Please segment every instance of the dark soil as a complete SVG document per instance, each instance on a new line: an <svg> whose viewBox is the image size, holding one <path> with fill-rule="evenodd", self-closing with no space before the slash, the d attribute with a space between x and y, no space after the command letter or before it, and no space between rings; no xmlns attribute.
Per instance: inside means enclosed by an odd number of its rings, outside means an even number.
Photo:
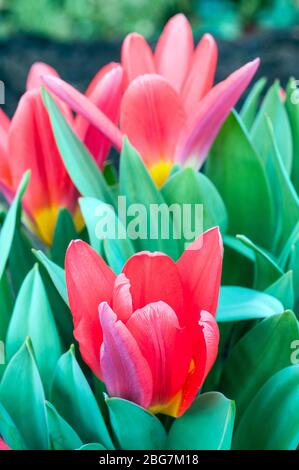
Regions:
<svg viewBox="0 0 299 470"><path fill-rule="evenodd" d="M47 39L30 36L16 36L0 43L0 80L5 81L6 101L5 110L10 116L14 112L18 100L24 90L28 70L33 61L44 61L56 68L62 77L83 91L89 81L102 65L112 60L119 60L120 44L100 41L91 43L80 42L64 43L55 42ZM270 84L278 77L284 86L291 75L299 79L299 28L292 31L263 32L248 35L236 41L218 41L219 47L219 63L217 71L217 81L224 77L247 61L259 56L263 60L256 78L267 76Z"/></svg>

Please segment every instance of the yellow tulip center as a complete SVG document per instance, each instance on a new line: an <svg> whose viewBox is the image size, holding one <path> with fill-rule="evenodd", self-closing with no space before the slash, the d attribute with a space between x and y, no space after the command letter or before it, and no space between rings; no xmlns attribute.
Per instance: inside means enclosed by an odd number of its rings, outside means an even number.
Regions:
<svg viewBox="0 0 299 470"><path fill-rule="evenodd" d="M173 166L173 162L161 160L157 163L154 164L149 167L149 172L153 180L158 188L160 188L165 182L169 176L170 173Z"/></svg>

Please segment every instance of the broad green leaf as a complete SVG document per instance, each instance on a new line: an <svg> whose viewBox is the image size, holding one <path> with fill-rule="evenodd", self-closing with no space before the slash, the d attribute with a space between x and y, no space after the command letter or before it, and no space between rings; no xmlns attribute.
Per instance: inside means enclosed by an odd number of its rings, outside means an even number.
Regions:
<svg viewBox="0 0 299 470"><path fill-rule="evenodd" d="M0 386L0 402L5 408L18 429L23 438L27 448L33 450L45 450L49 448L49 444L44 392L41 380L35 360L31 342L29 337L9 363L3 376Z"/></svg>
<svg viewBox="0 0 299 470"><path fill-rule="evenodd" d="M97 236L96 231L98 220L98 214L99 206L105 204L106 208L111 207L104 203L98 199L90 197L79 197L79 202L82 214L87 228L89 239L91 245L98 253L102 255L103 251L103 246L102 248L103 243L101 239Z"/></svg>
<svg viewBox="0 0 299 470"><path fill-rule="evenodd" d="M24 229L24 228L21 224L20 218L18 218L12 245L9 256L8 264L11 280L15 293L17 294L25 278L28 273L32 268L36 262L34 257L32 253L32 243ZM39 240L34 243L39 243Z"/></svg>
<svg viewBox="0 0 299 470"><path fill-rule="evenodd" d="M116 273L119 273L127 259L135 253L133 245L127 234L126 229L117 216L113 207L94 198L80 198L80 204L88 229L90 241L92 241L92 245L102 256L104 255L110 266Z"/></svg>
<svg viewBox="0 0 299 470"><path fill-rule="evenodd" d="M28 170L24 175L21 181L17 192L13 202L10 207L5 218L0 234L0 278L1 279L6 266L13 240L17 221L21 205L21 201L24 193L28 185L30 174Z"/></svg>
<svg viewBox="0 0 299 470"><path fill-rule="evenodd" d="M173 212L174 224L175 222L180 230L184 229L183 236L187 227L193 238L182 236L180 247L183 252L186 243L191 243L201 232L206 230L215 226L219 226L224 233L227 226L227 213L223 202L217 190L213 184L206 176L201 173L195 172L192 168L187 168L177 172L165 183L161 190L162 195L168 206L178 205L179 209L178 214L175 209ZM191 209L186 221L186 215L184 215L184 204L188 204ZM202 204L202 206L197 215L195 208ZM196 221L200 229L194 233Z"/></svg>
<svg viewBox="0 0 299 470"><path fill-rule="evenodd" d="M291 364L291 353L290 346L293 341L299 338L299 332L298 321L292 312L287 311L279 315L273 315L259 323L244 336L240 340L232 350L224 365L223 371L220 383L220 389L225 395L234 397L238 411L236 420L240 420L247 406L262 385L274 374L281 369Z"/></svg>
<svg viewBox="0 0 299 470"><path fill-rule="evenodd" d="M98 405L91 389L87 381L76 360L73 346L71 349L60 358L58 362L54 377L51 394L51 402L55 407L59 414L73 427L80 437L83 443L94 442L98 442L104 445L108 449L113 449L113 444Z"/></svg>
<svg viewBox="0 0 299 470"><path fill-rule="evenodd" d="M71 240L79 238L71 215L66 208L60 209L54 233L53 242L51 248L51 255L52 261L62 267L64 266L64 262L66 250Z"/></svg>
<svg viewBox="0 0 299 470"><path fill-rule="evenodd" d="M299 94L297 87L296 80L292 79L291 78L287 86L287 93L286 100L285 104L288 115L291 128L293 143L293 162L291 175L294 186L299 194L299 157L298 159L299 151L299 105L298 98Z"/></svg>
<svg viewBox="0 0 299 470"><path fill-rule="evenodd" d="M285 270L287 267L287 263L294 246L295 246L298 241L299 243L299 220L298 222L295 226L290 236L286 242L279 255L278 260L280 266Z"/></svg>
<svg viewBox="0 0 299 470"><path fill-rule="evenodd" d="M75 450L88 451L92 451L99 450L101 451L106 449L100 444L96 443L90 443L86 444Z"/></svg>
<svg viewBox="0 0 299 470"><path fill-rule="evenodd" d="M26 450L26 447L24 441L17 428L13 421L1 403L0 404L0 434L4 439L4 440L11 449L16 450Z"/></svg>
<svg viewBox="0 0 299 470"><path fill-rule="evenodd" d="M293 275L293 271L289 271L284 274L276 281L265 290L265 292L277 298L281 302L285 309L294 309L294 292Z"/></svg>
<svg viewBox="0 0 299 470"><path fill-rule="evenodd" d="M11 316L13 308L14 300L10 284L5 272L0 281L0 341L5 341L8 326Z"/></svg>
<svg viewBox="0 0 299 470"><path fill-rule="evenodd" d="M125 263L135 252L133 246L128 238L121 240L109 239L105 239L103 243L105 256L109 265L116 274L120 273Z"/></svg>
<svg viewBox="0 0 299 470"><path fill-rule="evenodd" d="M44 88L42 91L43 99L49 115L53 131L57 145L66 168L72 180L80 193L84 196L96 197L110 204L113 204L113 197L102 173L99 169L95 161L87 149L72 130L52 97Z"/></svg>
<svg viewBox="0 0 299 470"><path fill-rule="evenodd" d="M168 435L167 444L167 449L176 450L230 450L235 416L235 403L218 392L208 392L197 397L183 416L175 420Z"/></svg>
<svg viewBox="0 0 299 470"><path fill-rule="evenodd" d="M290 174L292 163L292 156L293 152L291 130L288 117L280 96L280 86L277 81L269 90L263 102L259 112L251 130L251 138L256 150L264 162L265 167L269 168L270 163L271 143L267 129L267 119L269 118L273 126L273 131L278 148L281 155L283 164L287 173Z"/></svg>
<svg viewBox="0 0 299 470"><path fill-rule="evenodd" d="M40 250L32 250L34 254L38 260L44 267L48 273L52 281L63 300L68 306L68 298L66 286L65 274L64 269L59 266L53 262Z"/></svg>
<svg viewBox="0 0 299 470"><path fill-rule="evenodd" d="M166 433L161 423L156 416L132 402L118 398L107 398L106 402L109 409L110 418L112 429L121 449L126 450L151 450L164 449L166 441Z"/></svg>
<svg viewBox="0 0 299 470"><path fill-rule="evenodd" d="M280 301L268 294L251 289L237 286L222 286L220 292L219 303L216 316L218 322L227 322L243 320L248 320L269 317L276 314L282 313L284 309Z"/></svg>
<svg viewBox="0 0 299 470"><path fill-rule="evenodd" d="M263 290L265 289L276 281L282 276L283 272L274 260L262 249L255 244L248 238L242 235L237 236L237 238L248 247L252 249L255 255L255 271L254 288L257 290Z"/></svg>
<svg viewBox="0 0 299 470"><path fill-rule="evenodd" d="M46 407L48 422L50 440L53 450L73 450L77 448L82 446L82 442L78 435L72 428L59 414L55 408L50 402L46 402Z"/></svg>
<svg viewBox="0 0 299 470"><path fill-rule="evenodd" d="M214 143L206 165L206 171L207 175L217 188L225 204L228 214L228 234L235 235L239 233L244 234L260 246L270 249L273 243L274 233L274 211L271 191L265 169L250 140L247 132L237 113L233 111L224 124Z"/></svg>
<svg viewBox="0 0 299 470"><path fill-rule="evenodd" d="M241 235L234 236L228 235L224 235L223 238L224 247L228 247L242 255L244 257L253 262L255 261L255 256L251 249L247 246L242 243L240 239Z"/></svg>
<svg viewBox="0 0 299 470"><path fill-rule="evenodd" d="M299 288L298 290L299 282L299 240L297 240L297 241L293 246L290 255L290 257L288 265L288 269L292 269L293 273L293 283L294 287L295 303L295 311L298 317L299 315Z"/></svg>
<svg viewBox="0 0 299 470"><path fill-rule="evenodd" d="M271 153L274 176L273 174L273 181L275 182L276 186L275 194L277 207L277 223L278 229L277 233L278 237L277 242L277 251L280 252L291 235L294 228L297 224L299 219L299 199L283 164L280 152L274 136L273 129L271 123L267 121L268 126L267 129L271 145Z"/></svg>
<svg viewBox="0 0 299 470"><path fill-rule="evenodd" d="M241 109L240 116L244 124L248 130L250 130L254 122L257 113L260 100L262 92L265 86L267 80L264 78L260 78L254 85Z"/></svg>
<svg viewBox="0 0 299 470"><path fill-rule="evenodd" d="M47 394L51 383L58 358L61 356L61 343L53 315L42 280L36 265L27 275L17 297L12 316L9 326L6 339L6 350L7 358L10 359L19 349L24 342L27 336L30 336L33 346L36 360L45 389Z"/></svg>
<svg viewBox="0 0 299 470"><path fill-rule="evenodd" d="M254 257L252 252L246 247L235 237L226 235L223 239L224 245L224 252L222 272L222 284L225 285L242 285L240 286L251 288L253 284L254 272Z"/></svg>
<svg viewBox="0 0 299 470"><path fill-rule="evenodd" d="M160 251L164 252L175 259L178 257L178 241L173 238L173 225L172 216L161 194L156 187L145 166L141 158L133 147L129 143L127 139L125 139L120 159L120 195L126 197L126 204L127 210L131 212L126 214L126 222L120 218L123 225L127 227L129 235L131 239L136 238L133 243L139 250ZM161 225L161 218L152 212L154 208L161 208L164 222L163 226L167 233L163 233ZM139 237L140 227L147 231Z"/></svg>
<svg viewBox="0 0 299 470"><path fill-rule="evenodd" d="M233 445L233 449L250 450L296 450L299 443L299 405L298 401L299 391L299 365L293 365L278 372L270 378L260 389L251 401L247 403L247 407L234 436Z"/></svg>

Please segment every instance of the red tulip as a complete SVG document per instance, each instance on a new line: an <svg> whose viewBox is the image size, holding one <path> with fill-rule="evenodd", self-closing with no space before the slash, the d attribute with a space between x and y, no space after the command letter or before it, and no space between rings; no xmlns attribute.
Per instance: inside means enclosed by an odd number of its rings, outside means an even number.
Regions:
<svg viewBox="0 0 299 470"><path fill-rule="evenodd" d="M217 63L217 47L212 35L205 34L195 49L190 24L183 14L178 14L168 21L159 40L154 54L142 35L134 33L127 36L122 47L122 60L127 88L122 100L120 114L120 127L122 134L127 135L131 143L139 152L158 186L162 185L169 174L174 163L193 166L198 168L203 164L212 143L223 122L250 82L259 65L259 59L250 62L233 73L225 80L212 87ZM118 150L121 146L119 132L116 126L104 119L102 113L83 96L69 85L55 77L45 76L44 81L53 92L96 126L102 132L108 136Z"/></svg>
<svg viewBox="0 0 299 470"><path fill-rule="evenodd" d="M11 123L2 111L0 111L0 188L8 199L12 198L23 174L28 168L32 171L29 186L24 196L23 201L29 224L45 243L50 244L52 240L57 219L60 208L66 207L73 215L75 224L79 230L82 226L82 221L77 203L77 192L67 173L57 148L47 113L42 100L40 90L42 84L41 77L43 73L58 78L57 72L47 64L41 63L35 63L30 70L27 81L27 91L22 97ZM123 90L123 71L120 65L112 63L102 69L93 80L87 90L86 95L114 122L118 121L120 103ZM80 116L73 117L68 107L60 100L58 105L68 121L78 135L90 150L101 168L110 150L110 141L87 121Z"/></svg>
<svg viewBox="0 0 299 470"><path fill-rule="evenodd" d="M218 228L206 232L191 244L176 263L166 255L161 253L140 252L132 256L125 265L121 274L116 276L101 257L87 244L79 240L71 243L66 253L66 277L69 300L74 322L74 334L79 343L81 353L83 358L97 376L105 382L108 394L130 400L149 410L175 416L181 415L189 406L196 395L213 364L217 354L219 337L218 327L214 317L216 312L220 284L222 260L222 245Z"/></svg>
<svg viewBox="0 0 299 470"><path fill-rule="evenodd" d="M2 450L4 451L11 450L9 446L5 443L3 439L0 436L0 451Z"/></svg>

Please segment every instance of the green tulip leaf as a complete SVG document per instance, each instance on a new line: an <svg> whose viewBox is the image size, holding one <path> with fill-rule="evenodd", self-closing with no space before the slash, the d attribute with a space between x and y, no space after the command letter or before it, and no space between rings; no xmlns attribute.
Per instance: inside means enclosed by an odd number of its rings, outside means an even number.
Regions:
<svg viewBox="0 0 299 470"><path fill-rule="evenodd" d="M224 123L212 147L206 166L206 174L214 184L222 197L228 213L228 234L235 235L239 233L244 234L260 246L271 249L274 238L274 210L270 186L263 163L254 149L247 132L237 113L233 112Z"/></svg>
<svg viewBox="0 0 299 470"><path fill-rule="evenodd" d="M259 323L237 342L225 362L220 383L220 390L227 396L232 396L236 402L237 410L237 420L240 420L247 406L259 389L273 374L291 364L291 351L290 346L293 341L299 339L299 332L298 321L292 312L287 311L279 315L274 315Z"/></svg>
<svg viewBox="0 0 299 470"><path fill-rule="evenodd" d="M64 262L66 250L71 240L79 238L73 221L72 216L66 208L60 209L54 233L53 242L51 248L51 260L63 268Z"/></svg>
<svg viewBox="0 0 299 470"><path fill-rule="evenodd" d="M249 239L242 235L237 236L237 238L248 247L252 249L255 255L255 271L254 288L257 290L263 290L279 279L282 276L283 272L274 260L262 249L255 244Z"/></svg>
<svg viewBox="0 0 299 470"><path fill-rule="evenodd" d="M7 366L0 385L0 403L4 406L20 433L24 441L27 448L33 450L45 450L49 448L49 443L44 391L38 369L36 364L30 339L26 339L24 344L11 360Z"/></svg>
<svg viewBox="0 0 299 470"><path fill-rule="evenodd" d="M269 317L283 312L284 308L279 300L268 294L251 289L237 286L222 286L220 292L219 303L216 316L218 322L227 322L243 320L259 319Z"/></svg>
<svg viewBox="0 0 299 470"><path fill-rule="evenodd" d="M299 382L299 365L293 365L278 372L270 378L260 389L251 401L247 403L247 407L234 436L233 445L233 449L250 450L296 450L299 443L299 414L298 410Z"/></svg>
<svg viewBox="0 0 299 470"><path fill-rule="evenodd" d="M3 438L5 442L11 449L16 450L27 450L23 439L16 426L11 418L1 403L0 404L0 434Z"/></svg>
<svg viewBox="0 0 299 470"><path fill-rule="evenodd" d="M10 207L5 218L0 234L0 250L1 254L0 261L0 280L4 272L9 255L12 245L17 222L18 217L21 209L21 201L24 193L28 185L30 176L30 171L27 171L24 175L21 181L17 192L13 202Z"/></svg>
<svg viewBox="0 0 299 470"><path fill-rule="evenodd" d="M293 143L293 162L291 176L294 186L299 194L299 161L298 157L299 153L299 120L298 91L297 87L296 80L290 79L289 84L288 82L286 93L287 93L286 100L285 104L288 115L291 128L292 137Z"/></svg>
<svg viewBox="0 0 299 470"><path fill-rule="evenodd" d="M269 90L263 101L262 105L251 130L251 137L257 152L263 160L265 167L269 168L270 160L271 146L272 146L267 129L267 119L270 119L273 126L273 131L279 152L281 155L284 167L288 175L290 174L292 163L292 157L293 151L291 131L289 120L280 96L280 86L277 81Z"/></svg>
<svg viewBox="0 0 299 470"><path fill-rule="evenodd" d="M175 420L168 435L167 444L167 448L173 450L229 450L231 446L232 435L234 426L235 412L235 403L218 392L208 392L197 397L183 416Z"/></svg>
<svg viewBox="0 0 299 470"><path fill-rule="evenodd" d="M187 204L191 205L191 212L187 220L184 220L184 214L182 209L178 214L174 209L173 213L174 221L180 229L180 226L185 230L187 224L193 238L182 237L180 249L183 251L185 247L185 243L189 243L195 239L199 234L208 229L217 226L225 233L227 225L227 215L225 207L220 195L212 182L206 176L201 173L196 172L190 168L185 169L178 171L170 178L167 181L161 189L162 195L169 207L179 204L183 210L183 204ZM200 230L193 234L192 232L198 223ZM202 205L201 210L197 213L196 206Z"/></svg>
<svg viewBox="0 0 299 470"><path fill-rule="evenodd" d="M33 346L36 360L46 392L48 392L58 358L61 356L61 343L53 315L42 280L36 265L27 275L17 297L12 316L9 326L6 339L6 355L9 360L20 348L27 336L30 336Z"/></svg>
<svg viewBox="0 0 299 470"><path fill-rule="evenodd" d="M122 219L121 222L127 227L128 233L131 239L135 238L134 243L138 250L160 251L164 252L175 259L178 257L178 242L174 237L172 215L167 206L160 192L156 187L141 158L134 148L130 144L125 138L120 159L120 195L126 197L126 207L130 209L130 213L127 218L127 224ZM165 227L169 233L163 234L160 217L150 211L154 208L163 208L163 215L168 215L169 219ZM147 232L150 232L151 236L148 233L144 234L139 233L141 225L146 225Z"/></svg>
<svg viewBox="0 0 299 470"><path fill-rule="evenodd" d="M73 450L77 448L82 446L82 442L75 431L72 428L59 414L55 408L50 402L46 402L46 406L48 422L49 432L50 439L53 450Z"/></svg>
<svg viewBox="0 0 299 470"><path fill-rule="evenodd" d="M250 92L243 105L241 110L240 115L244 124L249 131L254 123L256 117L261 96L267 80L265 78L261 78L255 83Z"/></svg>
<svg viewBox="0 0 299 470"><path fill-rule="evenodd" d="M276 281L265 290L265 292L277 298L283 305L287 309L294 309L294 294L293 271L289 271L284 274Z"/></svg>
<svg viewBox="0 0 299 470"><path fill-rule="evenodd" d="M166 433L161 423L156 416L132 402L118 398L107 398L106 402L109 409L110 420L113 431L121 449L126 450L151 450L164 449L166 441Z"/></svg>
<svg viewBox="0 0 299 470"><path fill-rule="evenodd" d="M68 298L66 286L65 273L64 269L59 266L52 261L40 250L32 250L34 255L38 260L44 267L48 273L52 281L64 302L68 305Z"/></svg>
<svg viewBox="0 0 299 470"><path fill-rule="evenodd" d="M113 449L113 444L97 402L87 381L76 360L73 346L71 349L60 358L58 362L53 381L51 396L51 402L55 407L57 411L70 425L79 435L83 443L94 442L98 442L104 445L108 449Z"/></svg>

